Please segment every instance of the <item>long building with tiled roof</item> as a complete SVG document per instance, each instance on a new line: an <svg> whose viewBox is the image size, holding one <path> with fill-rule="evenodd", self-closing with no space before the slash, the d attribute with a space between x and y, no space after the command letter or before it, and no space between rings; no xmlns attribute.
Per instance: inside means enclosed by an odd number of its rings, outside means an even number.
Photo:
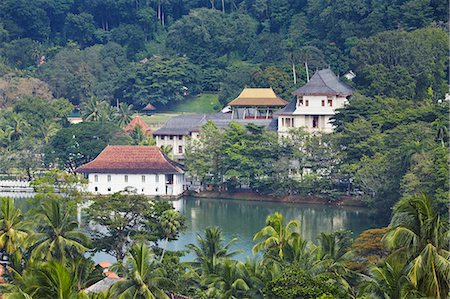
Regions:
<svg viewBox="0 0 450 299"><path fill-rule="evenodd" d="M83 173L88 180L88 191L99 194L109 194L124 191L129 191L147 195L163 195L176 196L183 193L185 181L184 176L184 170L181 165L167 158L157 146L107 146L94 160L76 169L76 173Z"/></svg>
<svg viewBox="0 0 450 299"><path fill-rule="evenodd" d="M157 146L170 146L172 149L173 158L180 161L184 159L184 155L187 144L191 139L197 139L199 136L199 131L206 122L211 121L220 129L227 129L231 122L238 123L242 125L253 124L264 127L269 130L277 131L277 123L276 119L256 119L252 118L248 119L232 119L231 113L216 113L214 114L182 114L171 118L165 123L163 127L157 130L153 133Z"/></svg>

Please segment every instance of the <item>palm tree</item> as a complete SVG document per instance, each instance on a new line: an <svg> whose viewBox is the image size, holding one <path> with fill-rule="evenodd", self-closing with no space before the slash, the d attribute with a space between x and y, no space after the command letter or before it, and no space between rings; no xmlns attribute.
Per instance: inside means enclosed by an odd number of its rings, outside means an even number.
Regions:
<svg viewBox="0 0 450 299"><path fill-rule="evenodd" d="M176 210L171 209L163 212L160 218L160 223L162 231L162 235L165 240L165 244L161 255L160 262L162 262L166 250L167 244L169 240L174 240L177 236L180 229L184 227L184 218Z"/></svg>
<svg viewBox="0 0 450 299"><path fill-rule="evenodd" d="M12 283L4 286L4 298L9 298L13 299L18 298L29 299L33 298L52 299L75 299L79 298L79 291L77 288L77 276L72 270L61 263L52 260L51 262L39 263L29 266L21 275L14 271L14 279Z"/></svg>
<svg viewBox="0 0 450 299"><path fill-rule="evenodd" d="M268 216L266 220L266 225L263 229L256 233L253 239L255 241L259 239L263 239L252 248L253 254L255 254L260 251L264 251L263 262L270 260L276 260L281 261L285 257L285 253L289 246L289 242L293 242L295 238L300 238L300 222L297 220L291 220L286 225L281 214L276 212L276 213Z"/></svg>
<svg viewBox="0 0 450 299"><path fill-rule="evenodd" d="M315 275L319 275L326 274L338 284L347 294L353 291L350 285L349 280L355 275L347 266L346 262L348 261L351 254L350 250L352 245L351 232L347 231L337 231L332 233L320 233L319 240L320 246L317 251L318 255L316 260L310 269L304 269Z"/></svg>
<svg viewBox="0 0 450 299"><path fill-rule="evenodd" d="M397 259L392 259L388 258L380 265L371 267L369 271L370 276L362 275L362 280L358 287L359 291L359 295L365 295L370 297L368 298L383 298L387 299L394 298L404 299L411 298L421 298L420 293L410 287L410 283L405 275L403 263Z"/></svg>
<svg viewBox="0 0 450 299"><path fill-rule="evenodd" d="M448 240L449 230L448 221L440 219L440 216L435 214L429 198L423 195L401 199L395 206L392 219L390 225L393 229L385 235L384 240L389 249L394 250L389 259L396 259L404 263L406 276L412 287L426 296L437 298L446 298L450 288L450 254Z"/></svg>
<svg viewBox="0 0 450 299"><path fill-rule="evenodd" d="M85 121L95 121L93 122L104 120L109 117L112 113L110 105L105 101L100 100L94 97L92 97L86 102L82 103L81 108L82 116Z"/></svg>
<svg viewBox="0 0 450 299"><path fill-rule="evenodd" d="M170 281L164 277L165 274L163 269L159 266L148 246L143 243L139 243L132 246L127 258L127 266L128 268L127 279L116 283L111 287L110 291L114 298L134 298L138 299L169 298L160 287L172 285Z"/></svg>
<svg viewBox="0 0 450 299"><path fill-rule="evenodd" d="M51 138L52 137L58 132L59 128L58 124L51 120L47 119L43 121L42 121L36 128L39 133L40 137L41 137L45 144L48 144Z"/></svg>
<svg viewBox="0 0 450 299"><path fill-rule="evenodd" d="M438 118L432 123L433 127L436 131L436 138L439 142L440 141L442 147L445 147L445 142L448 138L449 129L448 128L448 122L440 118Z"/></svg>
<svg viewBox="0 0 450 299"><path fill-rule="evenodd" d="M42 259L46 260L55 259L61 261L67 257L74 257L85 252L88 248L89 238L83 233L77 230L78 224L72 212L72 210L66 207L60 202L54 199L46 199L41 205L42 210L40 215L43 219L43 223L38 232L30 237L29 241L32 246L31 258L41 260Z"/></svg>
<svg viewBox="0 0 450 299"><path fill-rule="evenodd" d="M129 105L125 103L120 103L118 107L115 108L114 117L114 119L120 127L125 127L132 119L133 113L134 115L133 105Z"/></svg>
<svg viewBox="0 0 450 299"><path fill-rule="evenodd" d="M14 203L14 199L10 198L1 198L0 217L0 249L5 251L7 254L12 255L16 253L20 255L21 253L19 249L22 248L25 239L29 236L29 232L25 221L20 209L16 208Z"/></svg>
<svg viewBox="0 0 450 299"><path fill-rule="evenodd" d="M213 274L217 272L217 268L221 261L230 258L240 252L237 251L229 251L231 246L238 240L234 238L224 245L223 235L221 229L217 227L210 227L205 229L205 236L197 235L197 241L198 245L190 244L187 247L195 253L196 257L195 262L191 263L200 271L201 274Z"/></svg>
<svg viewBox="0 0 450 299"><path fill-rule="evenodd" d="M7 130L11 141L15 141L20 139L22 138L24 134L24 130L25 130L30 126L28 122L19 114L15 113L13 113L10 118L10 119Z"/></svg>
<svg viewBox="0 0 450 299"><path fill-rule="evenodd" d="M231 260L223 260L219 265L218 270L218 274L207 277L206 282L208 283L208 287L207 294L212 298L250 298L249 294L251 289L251 287L247 284L245 274L245 266L242 262Z"/></svg>

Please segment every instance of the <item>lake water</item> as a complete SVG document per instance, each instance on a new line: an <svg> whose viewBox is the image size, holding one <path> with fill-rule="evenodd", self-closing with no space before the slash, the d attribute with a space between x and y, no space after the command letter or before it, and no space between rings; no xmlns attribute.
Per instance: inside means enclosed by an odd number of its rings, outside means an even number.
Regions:
<svg viewBox="0 0 450 299"><path fill-rule="evenodd" d="M232 200L184 198L174 202L174 207L187 217L187 228L176 241L169 242L168 249L173 250L183 250L187 244L196 242L197 233L203 234L206 227L213 226L219 226L223 231L226 242L235 237L238 239L232 248L244 251L237 258L243 260L248 256L252 256L251 249L254 245L253 238L255 233L265 226L265 221L268 215L277 212L282 213L286 220L296 219L300 220L302 234L304 238L315 242L320 232L328 232L340 229L352 230L355 237L365 230L371 228L379 227L383 225L368 217L368 210L363 208L343 207L312 204L285 203ZM194 256L188 255L182 260L192 260Z"/></svg>
<svg viewBox="0 0 450 299"><path fill-rule="evenodd" d="M188 243L196 243L196 235L204 233L205 228L213 226L221 227L226 242L236 237L237 241L231 249L243 251L237 258L244 261L246 256L252 256L251 249L254 245L253 238L254 234L264 226L266 217L270 214L277 212L282 213L287 222L292 219L300 219L302 236L311 241L315 242L320 232L328 232L341 229L351 230L355 237L365 230L371 228L380 227L387 224L378 222L368 216L368 209L362 208L308 204L268 202L198 198L183 198L173 202L174 207L186 217L187 228L176 241L169 242L168 250L185 250ZM96 253L93 258L97 262L104 261L115 262L114 258L104 253ZM28 200L17 201L21 207L26 209ZM181 259L187 261L193 260L192 254L188 254ZM25 199L24 196L15 196L9 193L9 196Z"/></svg>

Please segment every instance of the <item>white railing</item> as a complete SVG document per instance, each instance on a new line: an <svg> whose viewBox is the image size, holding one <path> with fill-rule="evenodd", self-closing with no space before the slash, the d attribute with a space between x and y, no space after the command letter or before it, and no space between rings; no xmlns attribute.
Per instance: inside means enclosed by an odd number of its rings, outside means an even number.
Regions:
<svg viewBox="0 0 450 299"><path fill-rule="evenodd" d="M31 183L27 181L15 180L0 180L0 192L33 192L34 188L29 184Z"/></svg>

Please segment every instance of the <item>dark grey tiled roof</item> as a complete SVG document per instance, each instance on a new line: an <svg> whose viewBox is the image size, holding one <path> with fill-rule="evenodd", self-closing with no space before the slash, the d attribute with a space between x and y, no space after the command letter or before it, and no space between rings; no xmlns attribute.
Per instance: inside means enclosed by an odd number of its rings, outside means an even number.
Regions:
<svg viewBox="0 0 450 299"><path fill-rule="evenodd" d="M107 277L103 279L92 285L84 290L85 293L96 293L105 292L116 282L122 279L118 278L111 278Z"/></svg>
<svg viewBox="0 0 450 299"><path fill-rule="evenodd" d="M293 99L291 102L282 109L279 110L274 113L274 115L281 115L292 114L296 109L296 103L297 103L296 99Z"/></svg>
<svg viewBox="0 0 450 299"><path fill-rule="evenodd" d="M348 96L352 94L352 89L348 86L339 80L333 72L329 69L325 69L316 72L310 80L305 85L298 89L292 94L297 95L333 95Z"/></svg>
<svg viewBox="0 0 450 299"><path fill-rule="evenodd" d="M228 128L231 122L235 122L244 125L251 123L259 126L263 126L269 129L273 121L272 119L231 119L231 113L218 113L214 114L185 114L176 116L169 119L163 127L153 133L153 135L189 135L190 132L195 132L199 131L206 122L210 120L214 122L218 128L223 129Z"/></svg>
<svg viewBox="0 0 450 299"><path fill-rule="evenodd" d="M198 131L202 124L206 122L206 114L183 114L181 115L175 116L171 118L167 121L163 127L153 133L153 135L187 135L193 131Z"/></svg>

